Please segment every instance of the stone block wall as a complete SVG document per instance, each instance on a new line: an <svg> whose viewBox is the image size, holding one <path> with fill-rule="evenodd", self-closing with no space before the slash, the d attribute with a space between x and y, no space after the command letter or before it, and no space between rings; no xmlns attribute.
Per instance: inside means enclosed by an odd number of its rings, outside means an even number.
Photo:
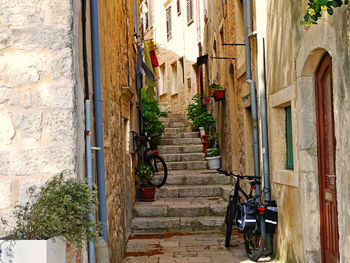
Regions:
<svg viewBox="0 0 350 263"><path fill-rule="evenodd" d="M0 171L0 216L9 217L10 212L16 203L26 201L27 197L26 188L32 184L41 185L49 178L65 170L70 174L77 175L77 158L76 145L77 136L75 112L77 108L75 98L77 85L74 74L74 62L73 58L74 46L73 29L72 25L73 17L72 0L32 0L28 1L16 0L12 1L0 0L0 23Z"/></svg>

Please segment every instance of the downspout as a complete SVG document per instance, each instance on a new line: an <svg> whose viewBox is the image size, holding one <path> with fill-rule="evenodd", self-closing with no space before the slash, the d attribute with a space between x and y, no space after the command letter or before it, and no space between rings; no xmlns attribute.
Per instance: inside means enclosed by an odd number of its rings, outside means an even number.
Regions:
<svg viewBox="0 0 350 263"><path fill-rule="evenodd" d="M260 13L258 10L266 10L266 0L260 0L256 2L256 16L258 20L257 26L259 34L257 38L258 46L258 77L260 100L261 128L262 136L262 157L263 165L264 187L264 201L270 201L270 186L269 155L268 140L267 117L266 96L265 73L265 59L264 61L265 51L264 34L266 26L266 15ZM262 26L263 30L258 28Z"/></svg>
<svg viewBox="0 0 350 263"><path fill-rule="evenodd" d="M93 81L94 103L95 131L96 154L97 164L97 176L98 190L99 212L99 219L101 223L101 228L102 236L107 244L107 225L106 206L105 183L104 156L103 134L102 111L101 85L100 72L99 32L98 9L98 0L90 0L91 10L91 30L92 52L92 59Z"/></svg>
<svg viewBox="0 0 350 263"><path fill-rule="evenodd" d="M93 187L94 179L93 181L92 162L91 138L90 131L91 131L90 127L91 127L90 123L91 117L90 111L89 88L88 73L87 50L86 27L86 0L82 0L82 23L83 45L83 61L84 75L85 97L85 152L87 180L88 184L91 190ZM88 241L88 253L89 263L95 263L95 247L93 241ZM94 211L88 215L91 221L95 222L95 211ZM91 227L90 231L95 231Z"/></svg>
<svg viewBox="0 0 350 263"><path fill-rule="evenodd" d="M252 79L251 65L250 42L249 35L252 31L251 5L251 0L243 0L244 18L245 42L246 71L246 80L250 86L251 100L251 107L253 127L253 147L254 169L254 175L260 177L260 165L259 155L258 132L257 109L257 103L255 83ZM260 193L260 189L256 187L256 194L259 195Z"/></svg>

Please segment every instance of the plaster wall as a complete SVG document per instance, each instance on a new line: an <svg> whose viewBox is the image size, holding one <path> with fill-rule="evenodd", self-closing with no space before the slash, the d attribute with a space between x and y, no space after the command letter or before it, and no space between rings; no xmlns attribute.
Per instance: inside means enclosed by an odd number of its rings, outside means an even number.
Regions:
<svg viewBox="0 0 350 263"><path fill-rule="evenodd" d="M318 180L315 91L314 73L323 56L327 52L332 56L333 72L333 82L336 147L336 167L340 262L348 262L349 256L350 221L349 202L349 177L345 174L350 167L348 151L349 147L349 139L347 135L350 130L349 124L343 121L349 119L349 92L350 82L348 74L343 74L349 71L349 7L336 8L332 18L325 13L319 24L306 28L300 25L300 21L305 12L307 1L301 1L294 3L287 1L272 1L268 1L267 48L266 60L269 109L269 125L274 128L270 130L270 148L273 198L278 201L279 211L283 211L279 220L279 229L277 235L278 250L280 259L295 262L321 262L319 187ZM286 105L291 105L292 111L294 170L288 170L284 168L285 161L284 109ZM283 18L272 14L283 13ZM275 50L279 50L278 56Z"/></svg>

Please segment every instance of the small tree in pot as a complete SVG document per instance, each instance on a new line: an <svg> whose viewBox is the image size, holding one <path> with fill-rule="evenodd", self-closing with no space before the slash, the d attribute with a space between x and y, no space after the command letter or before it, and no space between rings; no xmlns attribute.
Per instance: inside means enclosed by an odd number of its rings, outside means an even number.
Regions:
<svg viewBox="0 0 350 263"><path fill-rule="evenodd" d="M157 187L152 184L152 180L154 176L154 174L152 171L150 166L142 163L143 164L139 164L136 168L136 174L138 181L140 185L141 196L141 200L144 201L149 202L154 201L154 197L156 189L156 188Z"/></svg>
<svg viewBox="0 0 350 263"><path fill-rule="evenodd" d="M52 178L43 186L39 188L33 186L28 189L29 199L25 204L16 206L14 214L16 223L5 238L5 241L0 241L0 262L62 262L66 262L65 253L66 247L65 240L71 245L79 249L83 246L86 241L94 240L98 236L99 230L99 223L92 221L90 216L93 214L97 198L96 194L84 181L71 178L65 178L63 172L61 174ZM1 219L3 224L9 226L6 220ZM53 247L58 245L57 249Z"/></svg>

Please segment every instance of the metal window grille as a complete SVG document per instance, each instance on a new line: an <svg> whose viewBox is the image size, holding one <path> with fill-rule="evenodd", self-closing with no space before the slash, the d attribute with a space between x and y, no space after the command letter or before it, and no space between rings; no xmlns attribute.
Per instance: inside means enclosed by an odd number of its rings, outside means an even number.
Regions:
<svg viewBox="0 0 350 263"><path fill-rule="evenodd" d="M187 23L188 25L192 23L193 21L193 0L187 0Z"/></svg>
<svg viewBox="0 0 350 263"><path fill-rule="evenodd" d="M293 149L293 142L292 121L292 117L291 106L289 106L285 108L285 121L286 127L285 125L286 133L286 169L292 169L294 168Z"/></svg>
<svg viewBox="0 0 350 263"><path fill-rule="evenodd" d="M167 10L166 8L166 22L167 34L167 38L169 41L172 37L172 27L171 12L171 8L170 6Z"/></svg>

